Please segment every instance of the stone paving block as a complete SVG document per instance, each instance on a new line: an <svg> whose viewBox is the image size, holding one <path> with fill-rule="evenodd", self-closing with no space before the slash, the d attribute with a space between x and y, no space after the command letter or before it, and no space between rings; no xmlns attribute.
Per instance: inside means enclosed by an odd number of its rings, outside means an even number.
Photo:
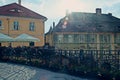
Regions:
<svg viewBox="0 0 120 80"><path fill-rule="evenodd" d="M19 65L6 63L0 63L0 80L89 80L87 79L83 79L71 76L64 74L56 73L49 71L41 69L28 66Z"/></svg>

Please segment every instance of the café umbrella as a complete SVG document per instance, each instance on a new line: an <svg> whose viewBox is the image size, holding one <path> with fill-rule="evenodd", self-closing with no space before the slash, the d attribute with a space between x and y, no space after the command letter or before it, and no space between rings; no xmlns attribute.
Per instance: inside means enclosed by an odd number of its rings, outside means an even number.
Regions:
<svg viewBox="0 0 120 80"><path fill-rule="evenodd" d="M18 36L13 40L16 42L37 42L41 40L39 39L34 37L27 34L22 34Z"/></svg>
<svg viewBox="0 0 120 80"><path fill-rule="evenodd" d="M15 40L13 38L1 33L0 34L0 42L13 42Z"/></svg>

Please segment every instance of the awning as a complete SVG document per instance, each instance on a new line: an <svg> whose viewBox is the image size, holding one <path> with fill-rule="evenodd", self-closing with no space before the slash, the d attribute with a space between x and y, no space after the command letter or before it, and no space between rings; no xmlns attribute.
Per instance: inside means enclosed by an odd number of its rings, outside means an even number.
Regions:
<svg viewBox="0 0 120 80"><path fill-rule="evenodd" d="M1 33L0 34L0 42L13 42L15 40L13 38Z"/></svg>
<svg viewBox="0 0 120 80"><path fill-rule="evenodd" d="M13 40L16 42L37 42L41 40L39 39L34 37L27 34L22 34L20 35Z"/></svg>

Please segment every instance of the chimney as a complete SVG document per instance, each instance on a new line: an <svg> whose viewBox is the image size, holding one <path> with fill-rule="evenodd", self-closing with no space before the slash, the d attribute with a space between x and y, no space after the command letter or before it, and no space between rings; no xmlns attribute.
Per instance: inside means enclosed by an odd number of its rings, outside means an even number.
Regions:
<svg viewBox="0 0 120 80"><path fill-rule="evenodd" d="M53 22L53 29L55 26L55 22Z"/></svg>
<svg viewBox="0 0 120 80"><path fill-rule="evenodd" d="M18 0L18 4L21 5L21 0Z"/></svg>
<svg viewBox="0 0 120 80"><path fill-rule="evenodd" d="M108 13L109 16L112 16L112 13Z"/></svg>
<svg viewBox="0 0 120 80"><path fill-rule="evenodd" d="M96 8L96 14L100 15L102 12L101 8Z"/></svg>
<svg viewBox="0 0 120 80"><path fill-rule="evenodd" d="M69 11L67 9L66 11L66 16L68 16L69 15Z"/></svg>

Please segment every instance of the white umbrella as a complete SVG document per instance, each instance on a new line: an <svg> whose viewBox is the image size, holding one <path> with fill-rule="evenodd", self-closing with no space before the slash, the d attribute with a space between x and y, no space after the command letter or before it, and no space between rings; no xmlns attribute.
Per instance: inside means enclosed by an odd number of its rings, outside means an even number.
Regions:
<svg viewBox="0 0 120 80"><path fill-rule="evenodd" d="M1 33L0 34L0 42L13 42L15 40L13 38Z"/></svg>
<svg viewBox="0 0 120 80"><path fill-rule="evenodd" d="M40 39L33 37L27 34L22 34L15 38L15 41L20 42L36 42L40 41Z"/></svg>

